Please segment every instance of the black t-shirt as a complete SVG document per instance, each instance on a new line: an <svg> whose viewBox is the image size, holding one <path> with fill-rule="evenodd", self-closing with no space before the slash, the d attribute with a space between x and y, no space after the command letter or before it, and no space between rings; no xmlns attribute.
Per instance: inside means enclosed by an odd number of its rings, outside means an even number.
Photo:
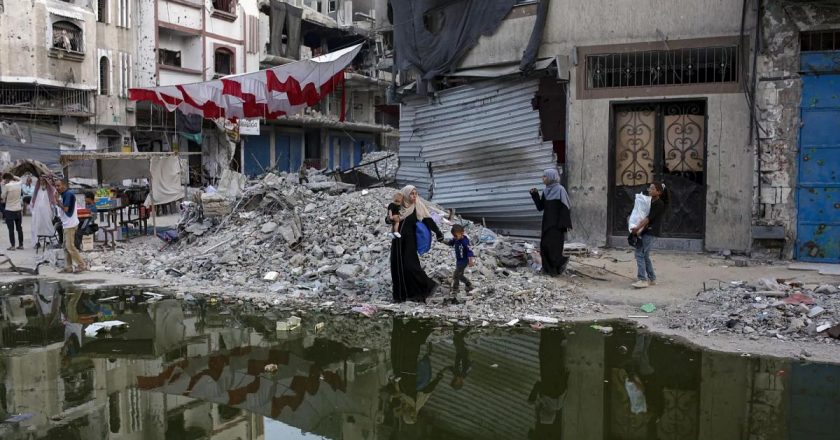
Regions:
<svg viewBox="0 0 840 440"><path fill-rule="evenodd" d="M660 198L652 202L648 217L649 223L645 232L658 237L661 233L661 226L665 209L665 204Z"/></svg>

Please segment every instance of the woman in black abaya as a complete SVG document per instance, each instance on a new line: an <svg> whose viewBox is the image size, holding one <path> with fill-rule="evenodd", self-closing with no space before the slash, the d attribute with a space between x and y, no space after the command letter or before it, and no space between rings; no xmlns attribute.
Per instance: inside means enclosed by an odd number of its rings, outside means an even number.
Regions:
<svg viewBox="0 0 840 440"><path fill-rule="evenodd" d="M417 251L416 228L418 222L423 222L439 241L443 241L443 234L430 216L428 209L418 195L415 186L409 185L401 190L404 196L403 205L399 216L401 237L392 239L390 261L393 286L393 301L398 302L403 302L407 300L423 302L433 291L437 287L437 283L429 278L421 267ZM385 219L387 224L392 224L397 220L396 215Z"/></svg>
<svg viewBox="0 0 840 440"><path fill-rule="evenodd" d="M543 272L551 276L562 275L568 262L568 257L563 256L563 251L566 231L572 228L570 213L570 202L565 188L560 184L559 174L556 169L546 169L543 178L545 188L541 197L535 188L530 189L530 193L538 210L543 212L540 247Z"/></svg>

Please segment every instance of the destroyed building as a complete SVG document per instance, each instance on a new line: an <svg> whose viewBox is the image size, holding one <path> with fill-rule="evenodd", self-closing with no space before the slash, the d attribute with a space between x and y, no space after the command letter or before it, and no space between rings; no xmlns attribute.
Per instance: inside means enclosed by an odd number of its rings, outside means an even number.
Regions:
<svg viewBox="0 0 840 440"><path fill-rule="evenodd" d="M0 4L0 120L7 124L2 135L11 137L0 144L0 151L8 151L14 160L38 157L44 162L57 163L58 151L65 150L120 148L130 143L134 120L133 105L127 100L132 81L136 30L134 19L135 4L130 0L89 1L79 0L56 2L39 0L34 2L6 1ZM16 129L7 129L12 124L16 124Z"/></svg>
<svg viewBox="0 0 840 440"><path fill-rule="evenodd" d="M489 8L447 6L432 8L426 3L392 0L394 16L414 24L395 28L396 68L417 77L397 76L401 102L399 181L414 184L435 202L511 233L536 235L539 220L526 191L539 185L542 169L558 165L570 194L574 227L571 238L595 245L624 245L634 195L659 179L673 192L673 205L658 246L671 249L745 252L783 245L783 254L801 259L837 262L840 257L836 187L837 143L829 122L838 85L833 77L838 25L836 7L799 2L675 1L666 5L644 1L622 9L613 2L523 1L495 0Z"/></svg>
<svg viewBox="0 0 840 440"><path fill-rule="evenodd" d="M296 172L304 162L315 168L345 169L359 164L364 153L395 145L395 133L388 135L396 123L395 108L385 106L384 93L388 77L372 68L378 58L375 27L377 11L370 1L272 0L262 1L221 2L215 9L205 10L202 3L158 1L156 16L146 16L147 35L157 35L156 41L140 41L148 50L158 50L157 62L145 61L145 76L156 81L140 81L139 87L175 85L201 82L278 66L334 52L359 43L365 43L361 52L329 95L303 113L273 120L217 121L174 113L145 102L138 103L138 132L144 140L138 143L153 149L178 148L182 151L202 152L201 156L191 157L189 165L192 184L216 180L225 169L232 168L254 177L271 170ZM230 12L223 11L223 6L229 6Z"/></svg>
<svg viewBox="0 0 840 440"><path fill-rule="evenodd" d="M50 150L56 164L60 150L145 151L179 151L203 154L188 156L191 184L214 183L225 169L233 168L253 175L272 169L297 170L305 159L318 168L348 168L358 164L364 153L395 146L396 106L387 106L383 95L390 76L373 68L382 54L381 33L377 31L377 6L372 1L280 0L267 1L247 0L80 0L61 3L61 9L48 2L4 2L4 8L16 14L0 13L0 121L18 128L3 130L3 136L11 136L0 149L14 154L12 159L30 158L35 148ZM198 119L129 100L129 88L188 84L245 73L329 53L364 41L364 49L345 74L341 86L305 114L261 126L257 120L239 123ZM32 129L46 145L20 146L32 140ZM45 32L28 32L42 26Z"/></svg>
<svg viewBox="0 0 840 440"><path fill-rule="evenodd" d="M381 55L381 45L377 44L379 34L374 30L385 15L371 0L320 1L316 0L290 1L286 3L274 1L260 3L260 17L261 29L269 28L268 34L261 33L261 65L269 67L336 51L358 43L365 43L361 52L347 69L334 92L312 107L305 109L303 114L274 120L265 124L254 133L244 136L240 159L244 173L253 176L260 174L267 170L296 171L304 164L313 168L347 169L360 164L363 153L396 146L396 132L391 133L397 122L394 113L398 109L386 106L385 93L390 77L374 68Z"/></svg>

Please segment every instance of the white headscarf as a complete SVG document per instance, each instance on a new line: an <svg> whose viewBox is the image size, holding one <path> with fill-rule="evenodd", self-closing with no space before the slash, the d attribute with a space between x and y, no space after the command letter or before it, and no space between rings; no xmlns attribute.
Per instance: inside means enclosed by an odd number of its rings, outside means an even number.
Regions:
<svg viewBox="0 0 840 440"><path fill-rule="evenodd" d="M403 195L403 206L400 212L400 217L402 221L416 211L418 222L426 218L430 217L430 212L418 194L415 204L411 202L410 196L413 191L416 191L416 187L412 185L406 185L401 191Z"/></svg>

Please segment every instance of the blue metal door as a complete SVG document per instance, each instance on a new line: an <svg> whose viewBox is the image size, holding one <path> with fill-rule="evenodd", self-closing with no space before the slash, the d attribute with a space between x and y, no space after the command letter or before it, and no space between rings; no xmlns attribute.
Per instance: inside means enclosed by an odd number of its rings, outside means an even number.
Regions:
<svg viewBox="0 0 840 440"><path fill-rule="evenodd" d="M275 169L279 171L285 171L289 172L293 170L290 169L290 136L286 135L281 135L277 134L275 141L275 158L276 160Z"/></svg>
<svg viewBox="0 0 840 440"><path fill-rule="evenodd" d="M340 142L340 165L342 170L348 169L352 167L352 157L353 153L352 151L353 147L352 143L349 139L341 138L339 142Z"/></svg>
<svg viewBox="0 0 840 440"><path fill-rule="evenodd" d="M798 184L796 189L797 211L797 236L794 256L801 261L840 263L840 181L837 176L840 171L840 75L833 59L838 53L819 52L801 54L802 71L809 73L803 75L803 91L802 95L800 141L798 157ZM826 70L836 73L820 73Z"/></svg>
<svg viewBox="0 0 840 440"><path fill-rule="evenodd" d="M362 157L364 152L366 142L363 140L359 140L353 144L353 156L354 165L359 165L362 161Z"/></svg>
<svg viewBox="0 0 840 440"><path fill-rule="evenodd" d="M291 169L294 173L300 168L303 162L303 151L304 147L303 142L303 135L294 134L291 139Z"/></svg>
<svg viewBox="0 0 840 440"><path fill-rule="evenodd" d="M262 174L270 168L270 137L267 133L259 136L250 136L244 137L245 144L243 152L244 156L244 170L246 175L253 177Z"/></svg>

